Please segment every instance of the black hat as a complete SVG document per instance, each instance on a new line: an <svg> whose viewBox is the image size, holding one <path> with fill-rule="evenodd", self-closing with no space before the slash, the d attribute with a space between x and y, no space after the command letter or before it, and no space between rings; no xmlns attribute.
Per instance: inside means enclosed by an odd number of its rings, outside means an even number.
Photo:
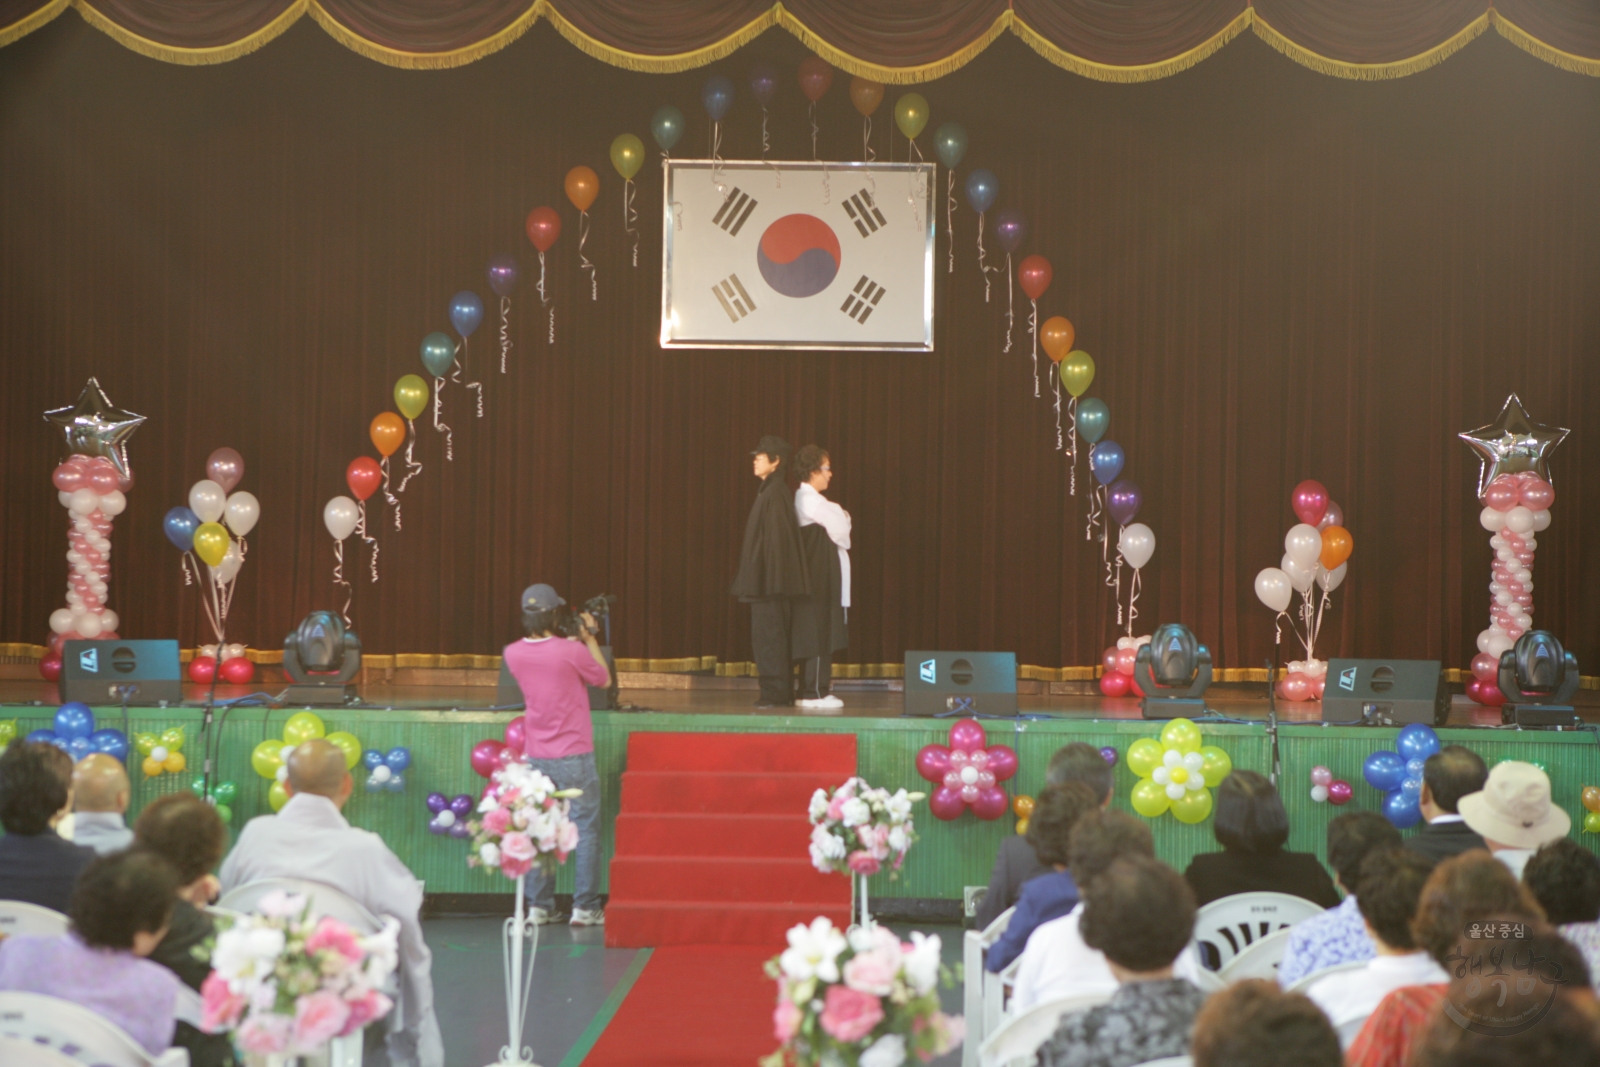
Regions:
<svg viewBox="0 0 1600 1067"><path fill-rule="evenodd" d="M523 591L521 600L522 610L528 612L549 610L565 605L566 601L559 596L552 586L542 583L529 586Z"/></svg>
<svg viewBox="0 0 1600 1067"><path fill-rule="evenodd" d="M751 455L764 454L773 458L787 459L791 451L791 447L788 442L778 436L769 434L762 437L756 448L752 450Z"/></svg>

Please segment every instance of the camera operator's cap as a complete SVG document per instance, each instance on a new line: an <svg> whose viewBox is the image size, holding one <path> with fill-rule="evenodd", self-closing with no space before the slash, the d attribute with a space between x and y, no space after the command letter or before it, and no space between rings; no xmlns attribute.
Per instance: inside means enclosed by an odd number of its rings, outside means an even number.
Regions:
<svg viewBox="0 0 1600 1067"><path fill-rule="evenodd" d="M750 455L764 454L770 457L787 458L792 450L787 441L775 435L764 435L760 440L757 446L751 451Z"/></svg>
<svg viewBox="0 0 1600 1067"><path fill-rule="evenodd" d="M521 601L523 612L550 610L565 605L566 601L559 596L553 587L547 584L533 584L524 590Z"/></svg>
<svg viewBox="0 0 1600 1067"><path fill-rule="evenodd" d="M1531 849L1567 835L1571 826L1571 818L1565 810L1552 804L1550 782L1544 771L1527 762L1506 760L1491 769L1482 791L1459 798L1458 810L1468 827L1486 839L1511 847Z"/></svg>

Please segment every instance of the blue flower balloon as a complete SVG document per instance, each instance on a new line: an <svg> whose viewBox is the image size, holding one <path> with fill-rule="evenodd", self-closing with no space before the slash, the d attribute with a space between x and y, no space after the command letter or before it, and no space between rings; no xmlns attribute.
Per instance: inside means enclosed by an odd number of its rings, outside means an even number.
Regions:
<svg viewBox="0 0 1600 1067"><path fill-rule="evenodd" d="M70 702L59 706L54 718L55 734L68 741L87 737L94 731L94 719L92 711L84 704L77 702Z"/></svg>
<svg viewBox="0 0 1600 1067"><path fill-rule="evenodd" d="M1363 774L1366 781L1374 788L1386 793L1398 790L1405 777L1405 763L1396 752L1381 750L1371 754L1364 763Z"/></svg>
<svg viewBox="0 0 1600 1067"><path fill-rule="evenodd" d="M403 775L399 774L395 774L383 785L388 791L396 793L404 791L405 783Z"/></svg>
<svg viewBox="0 0 1600 1067"><path fill-rule="evenodd" d="M1402 728L1396 739L1396 748L1404 760L1425 759L1440 751L1441 743L1433 728L1422 723L1413 723Z"/></svg>
<svg viewBox="0 0 1600 1067"><path fill-rule="evenodd" d="M1384 816L1399 829L1407 829L1421 820L1421 814L1416 797L1407 795L1402 791L1397 789L1386 794L1383 800L1382 809Z"/></svg>
<svg viewBox="0 0 1600 1067"><path fill-rule="evenodd" d="M55 744L57 737L53 730L45 729L38 729L30 732L24 740L31 743L38 743Z"/></svg>
<svg viewBox="0 0 1600 1067"><path fill-rule="evenodd" d="M65 750L75 762L81 760L96 751L88 738L78 737L66 741Z"/></svg>
<svg viewBox="0 0 1600 1067"><path fill-rule="evenodd" d="M412 758L409 749L402 746L397 746L389 751L384 758L383 762L396 774L409 768Z"/></svg>
<svg viewBox="0 0 1600 1067"><path fill-rule="evenodd" d="M379 766L384 764L384 754L374 749L363 751L362 763L369 771L375 769Z"/></svg>
<svg viewBox="0 0 1600 1067"><path fill-rule="evenodd" d="M94 732L88 739L95 751L109 755L125 763L129 752L129 743L122 731L114 728L105 728Z"/></svg>

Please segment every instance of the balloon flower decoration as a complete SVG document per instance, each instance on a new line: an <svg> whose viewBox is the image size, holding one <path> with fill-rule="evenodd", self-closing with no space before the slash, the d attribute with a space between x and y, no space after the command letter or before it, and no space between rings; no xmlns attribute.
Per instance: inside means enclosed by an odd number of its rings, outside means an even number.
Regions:
<svg viewBox="0 0 1600 1067"><path fill-rule="evenodd" d="M1396 828L1404 829L1414 825L1421 819L1419 802L1423 784L1423 772L1426 759L1440 750L1440 741L1433 729L1425 724L1413 723L1402 728L1396 739L1397 751L1383 750L1372 753L1364 763L1363 774L1367 783L1384 794L1381 807L1382 813Z"/></svg>
<svg viewBox="0 0 1600 1067"><path fill-rule="evenodd" d="M129 752L129 743L122 731L112 728L96 730L92 711L86 704L69 701L58 708L54 717L53 729L39 729L28 734L26 740L51 744L63 750L75 761L97 752L109 755L125 763ZM16 735L16 724L13 720L0 724L0 750L4 749Z"/></svg>
<svg viewBox="0 0 1600 1067"><path fill-rule="evenodd" d="M1281 639L1281 624L1284 619L1304 646L1305 659L1289 662L1286 676L1277 683L1277 696L1290 701L1320 700L1325 686L1327 663L1314 657L1314 648L1332 592L1339 587L1347 573L1347 562L1353 550L1353 538L1344 525L1343 511L1329 496L1327 489L1319 481L1307 480L1298 484L1291 495L1291 504L1299 521L1285 536L1285 551L1279 567L1267 567L1257 574L1254 591L1262 603L1278 613L1279 626L1275 634L1275 642ZM1297 613L1302 627L1298 631L1287 609L1295 592L1302 598ZM1311 590L1321 588L1320 601Z"/></svg>
<svg viewBox="0 0 1600 1067"><path fill-rule="evenodd" d="M180 727L166 729L158 735L146 733L135 734L133 741L135 749L143 757L141 768L147 779L157 777L164 773L180 774L187 768L187 759L182 750L186 737L184 729Z"/></svg>
<svg viewBox="0 0 1600 1067"><path fill-rule="evenodd" d="M275 813L290 799L284 785L288 775L286 761L293 749L307 741L321 738L340 748L348 771L362 761L362 750L359 740L352 734L342 731L327 733L324 721L317 715L306 710L292 714L285 723L281 739L268 739L257 744L251 755L251 765L259 776L271 782L268 794L269 805Z"/></svg>
<svg viewBox="0 0 1600 1067"><path fill-rule="evenodd" d="M231 824L233 815L232 806L238 797L238 788L236 783L230 780L217 782L212 784L209 798L224 824ZM195 778L190 789L202 799L206 798L204 777Z"/></svg>
<svg viewBox="0 0 1600 1067"><path fill-rule="evenodd" d="M471 752L471 765L475 773L488 780L495 771L521 758L524 753L525 716L519 714L508 722L504 732L504 740L486 739L475 744Z"/></svg>
<svg viewBox="0 0 1600 1067"><path fill-rule="evenodd" d="M1534 535L1549 528L1554 497L1547 456L1568 435L1568 429L1535 423L1529 417L1515 394L1510 395L1495 423L1459 435L1481 458L1479 498L1484 505L1479 517L1495 553L1491 579L1490 626L1477 635L1478 654L1470 664L1474 678L1466 684L1466 694L1479 704L1499 706L1505 699L1498 686L1499 659L1532 626L1533 600L1532 570L1537 542Z"/></svg>
<svg viewBox="0 0 1600 1067"><path fill-rule="evenodd" d="M1600 833L1600 787L1592 786L1585 786L1582 791L1581 798L1585 813L1582 825L1582 831L1586 833Z"/></svg>
<svg viewBox="0 0 1600 1067"><path fill-rule="evenodd" d="M17 737L17 721L13 720L0 720L0 752L4 752Z"/></svg>
<svg viewBox="0 0 1600 1067"><path fill-rule="evenodd" d="M934 744L923 747L916 756L916 767L920 775L938 786L929 801L930 813L945 821L956 820L969 806L980 819L991 820L1000 818L1007 810L1007 795L998 783L1013 777L1018 767L1017 755L1011 747L1002 745L987 746L985 731L976 720L965 718L951 726L949 746Z"/></svg>
<svg viewBox="0 0 1600 1067"><path fill-rule="evenodd" d="M1309 797L1316 803L1331 803L1337 806L1342 806L1350 800L1353 794L1352 788L1347 781L1334 778L1332 771L1325 766L1319 765L1312 768L1310 774L1312 785Z"/></svg>
<svg viewBox="0 0 1600 1067"><path fill-rule="evenodd" d="M374 749L365 751L362 755L362 762L369 772L365 787L368 792L386 791L395 793L403 792L405 784L403 773L411 766L412 758L409 749L404 747L395 747L384 753Z"/></svg>
<svg viewBox="0 0 1600 1067"><path fill-rule="evenodd" d="M1134 682L1133 673L1138 648L1152 640L1148 634L1136 638L1128 636L1120 637L1115 645L1108 647L1102 654L1103 672L1099 680L1099 687L1105 696L1120 697L1132 692L1140 697L1144 695Z"/></svg>
<svg viewBox="0 0 1600 1067"><path fill-rule="evenodd" d="M1126 757L1128 765L1140 779L1131 792L1131 805L1137 813L1147 818L1156 818L1169 810L1180 823L1197 824L1209 816L1213 807L1212 789L1231 773L1231 759L1221 747L1203 745L1200 729L1190 719L1176 718L1165 724L1158 739L1140 738L1129 747Z"/></svg>
<svg viewBox="0 0 1600 1067"><path fill-rule="evenodd" d="M205 564L205 578L200 581L202 606L215 639L209 654L198 655L189 662L189 676L194 683L209 684L219 676L217 652L238 649L238 655L226 656L220 665L220 678L235 684L244 684L254 677L254 666L244 657L243 645L225 644L226 625L238 575L246 559L247 537L260 518L260 503L249 491L234 491L244 476L245 466L242 456L231 447L214 449L206 461L206 477L190 486L186 506L171 508L162 521L166 538L181 552L185 585L193 584L201 575L200 562ZM237 658L241 664L228 668L228 663Z"/></svg>
<svg viewBox="0 0 1600 1067"><path fill-rule="evenodd" d="M470 833L466 822L476 805L474 798L467 794L460 794L452 798L446 798L442 793L434 792L426 797L426 806L432 817L428 824L429 831L436 835L447 834L452 837L460 839L468 837Z"/></svg>

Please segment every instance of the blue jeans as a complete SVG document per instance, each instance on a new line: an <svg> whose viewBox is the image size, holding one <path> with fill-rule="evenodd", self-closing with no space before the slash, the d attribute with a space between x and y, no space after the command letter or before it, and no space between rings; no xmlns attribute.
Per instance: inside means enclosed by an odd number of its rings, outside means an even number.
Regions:
<svg viewBox="0 0 1600 1067"><path fill-rule="evenodd" d="M529 765L550 777L559 789L575 788L582 790L582 795L571 800L570 814L578 829L579 839L573 858L575 869L574 909L593 910L601 908L598 887L601 852L600 829L600 782L593 752L550 759L529 759ZM524 893L533 906L549 910L554 908L555 880L553 875L546 877L541 867L537 865L527 875Z"/></svg>

